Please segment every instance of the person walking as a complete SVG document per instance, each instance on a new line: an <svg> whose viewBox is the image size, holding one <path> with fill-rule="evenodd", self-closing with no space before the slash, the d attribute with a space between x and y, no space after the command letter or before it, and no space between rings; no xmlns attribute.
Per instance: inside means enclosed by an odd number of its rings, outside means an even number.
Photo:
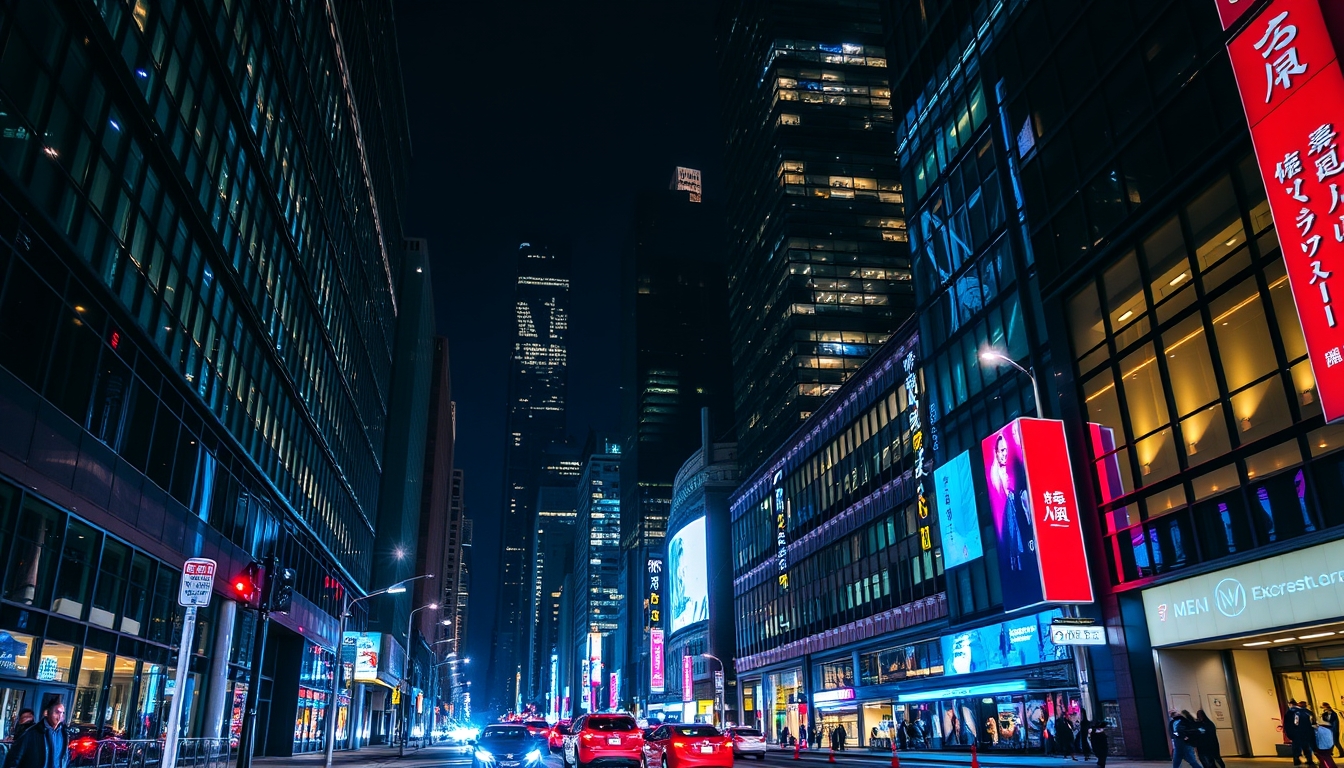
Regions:
<svg viewBox="0 0 1344 768"><path fill-rule="evenodd" d="M1169 729L1172 742L1172 751L1173 755L1172 768L1179 768L1182 762L1188 763L1191 768L1202 768L1198 761L1193 744L1194 736L1193 718L1189 717L1187 712L1178 712L1174 710L1169 712L1170 718L1170 725Z"/></svg>
<svg viewBox="0 0 1344 768"><path fill-rule="evenodd" d="M1043 754L1049 755L1055 751L1056 747L1055 739L1056 729L1056 719L1052 713L1046 721L1042 730L1042 738Z"/></svg>
<svg viewBox="0 0 1344 768"><path fill-rule="evenodd" d="M1315 767L1314 756L1315 732L1312 714L1305 704L1290 699L1284 720L1285 734L1290 740L1294 765L1302 765L1300 758L1305 757L1305 765Z"/></svg>
<svg viewBox="0 0 1344 768"><path fill-rule="evenodd" d="M805 748L808 744L808 730L806 724L800 724L797 738L799 745Z"/></svg>
<svg viewBox="0 0 1344 768"><path fill-rule="evenodd" d="M5 765L17 768L69 768L69 737L64 725L65 707L60 697L54 695L43 710L43 719L25 731L21 738L13 743Z"/></svg>
<svg viewBox="0 0 1344 768"><path fill-rule="evenodd" d="M1320 721L1327 726L1331 733L1333 738L1333 744L1332 749L1336 751L1342 757L1344 757L1344 747L1340 747L1340 721L1338 713L1334 710L1329 702L1324 702L1321 706L1322 710Z"/></svg>
<svg viewBox="0 0 1344 768"><path fill-rule="evenodd" d="M847 737L847 733L842 724L837 726L836 731L836 738L838 747L837 751L845 752L845 744Z"/></svg>
<svg viewBox="0 0 1344 768"><path fill-rule="evenodd" d="M1097 758L1098 768L1105 768L1108 754L1108 738L1103 720L1091 724L1089 738L1091 749Z"/></svg>
<svg viewBox="0 0 1344 768"><path fill-rule="evenodd" d="M1092 756L1092 752L1090 744L1091 728L1091 723L1088 718L1086 711L1080 708L1077 735L1077 739L1079 750L1082 754L1085 761L1090 761Z"/></svg>
<svg viewBox="0 0 1344 768"><path fill-rule="evenodd" d="M1070 760L1077 761L1073 725L1068 715L1065 714L1056 719L1056 737L1061 757L1067 756Z"/></svg>
<svg viewBox="0 0 1344 768"><path fill-rule="evenodd" d="M1203 709L1197 711L1195 723L1198 734L1196 746L1199 758L1204 768L1227 768L1221 757L1216 725L1210 720Z"/></svg>
<svg viewBox="0 0 1344 768"><path fill-rule="evenodd" d="M32 709L23 707L18 714L9 734L11 747L20 743L22 736L35 725L35 717ZM3 768L13 768L17 752L11 748L3 762Z"/></svg>
<svg viewBox="0 0 1344 768"><path fill-rule="evenodd" d="M1317 724L1314 728L1314 745L1316 755L1320 762L1322 768L1337 768L1332 754L1335 743L1335 736L1328 726L1323 722Z"/></svg>

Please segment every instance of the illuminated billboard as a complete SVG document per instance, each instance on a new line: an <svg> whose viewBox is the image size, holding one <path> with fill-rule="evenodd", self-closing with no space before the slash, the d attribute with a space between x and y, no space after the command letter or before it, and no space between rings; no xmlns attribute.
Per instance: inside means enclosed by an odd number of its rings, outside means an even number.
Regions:
<svg viewBox="0 0 1344 768"><path fill-rule="evenodd" d="M1021 417L984 439L982 446L985 473L998 546L1004 609L1010 611L1042 603L1091 603L1093 597L1067 446L1061 421ZM1049 562L1049 569L1042 569L1042 562Z"/></svg>
<svg viewBox="0 0 1344 768"><path fill-rule="evenodd" d="M664 643L663 629L652 629L650 633L650 649L651 693L664 693L665 688Z"/></svg>
<svg viewBox="0 0 1344 768"><path fill-rule="evenodd" d="M980 557L983 553L969 451L965 451L934 471L934 484L940 536L945 567L949 568L964 564Z"/></svg>
<svg viewBox="0 0 1344 768"><path fill-rule="evenodd" d="M1051 622L1062 615L1059 609L1040 614L1024 617L946 635L941 638L944 661L944 675L951 676L1045 663L1069 658L1068 651L1052 642Z"/></svg>
<svg viewBox="0 0 1344 768"><path fill-rule="evenodd" d="M668 546L668 562L671 573L668 609L670 619L669 630L674 633L684 627L708 618L707 560L706 555L706 519L702 516L683 526L670 540Z"/></svg>

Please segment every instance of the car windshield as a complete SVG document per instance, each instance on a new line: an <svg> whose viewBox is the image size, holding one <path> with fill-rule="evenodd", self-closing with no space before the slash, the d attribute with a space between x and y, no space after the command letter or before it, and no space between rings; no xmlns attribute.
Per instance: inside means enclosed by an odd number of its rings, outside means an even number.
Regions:
<svg viewBox="0 0 1344 768"><path fill-rule="evenodd" d="M481 739L515 739L528 738L530 735L526 727L520 726L506 725L508 726L488 726L484 731Z"/></svg>
<svg viewBox="0 0 1344 768"><path fill-rule="evenodd" d="M536 720L532 721L528 721L525 723L526 727L531 728L547 728L550 726L543 720Z"/></svg>
<svg viewBox="0 0 1344 768"><path fill-rule="evenodd" d="M718 729L710 725L678 725L670 727L675 736L691 737L715 737L720 735Z"/></svg>
<svg viewBox="0 0 1344 768"><path fill-rule="evenodd" d="M733 729L733 733L740 736L759 737L763 735L761 731L755 729L745 728Z"/></svg>
<svg viewBox="0 0 1344 768"><path fill-rule="evenodd" d="M587 723L587 727L593 730L602 731L629 731L636 730L637 726L633 718L629 717L590 717Z"/></svg>

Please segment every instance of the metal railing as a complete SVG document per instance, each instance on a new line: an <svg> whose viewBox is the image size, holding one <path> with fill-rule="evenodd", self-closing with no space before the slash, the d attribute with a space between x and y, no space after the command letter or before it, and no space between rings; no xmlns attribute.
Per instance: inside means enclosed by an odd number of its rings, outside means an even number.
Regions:
<svg viewBox="0 0 1344 768"><path fill-rule="evenodd" d="M97 742L92 752L83 753L72 751L70 763L71 768L170 768L162 765L163 742L156 740L134 740L106 739ZM231 761L230 740L223 738L187 738L179 740L178 753L175 768L227 768Z"/></svg>

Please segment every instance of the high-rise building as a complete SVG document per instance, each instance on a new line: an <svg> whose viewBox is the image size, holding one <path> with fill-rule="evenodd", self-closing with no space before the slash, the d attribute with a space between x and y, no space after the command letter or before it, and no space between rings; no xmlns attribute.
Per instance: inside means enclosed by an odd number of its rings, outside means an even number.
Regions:
<svg viewBox="0 0 1344 768"><path fill-rule="evenodd" d="M895 161L890 89L880 0L859 0L841 5L825 0L733 0L722 4L718 21L725 128L732 367L740 459L749 468L782 441L862 364L914 308L899 169Z"/></svg>
<svg viewBox="0 0 1344 768"><path fill-rule="evenodd" d="M596 711L607 708L606 696L610 691L607 669L614 667L619 614L624 597L619 584L621 505L620 499L621 447L617 440L590 435L583 453L583 467L578 486L578 504L574 543L573 646L579 671L587 671L586 684L582 683L577 703L580 711Z"/></svg>
<svg viewBox="0 0 1344 768"><path fill-rule="evenodd" d="M545 449L564 440L566 422L567 352L570 259L567 251L546 244L521 243L517 253L518 266L514 297L515 325L508 380L503 509L500 561L501 574L490 673L492 695L499 697L491 705L499 709L513 708L526 665L528 631L525 624L531 589L528 557L535 523L535 504Z"/></svg>
<svg viewBox="0 0 1344 768"><path fill-rule="evenodd" d="M466 655L466 643L473 562L474 521L464 515L461 520L460 555L457 580L456 614L453 626L458 653L458 664L452 666L452 715L458 718L470 718L470 694L467 677L470 670L470 657ZM462 477L459 471L455 471L456 479L460 481ZM461 489L461 481L456 484Z"/></svg>
<svg viewBox="0 0 1344 768"><path fill-rule="evenodd" d="M537 525L532 539L529 566L531 589L528 597L527 654L528 663L523 691L524 702L537 705L539 711L546 711L551 681L555 679L550 661L556 644L558 599L563 577L573 570L573 540L577 506L577 485L581 468L581 453L569 444L552 444L545 452L535 508Z"/></svg>
<svg viewBox="0 0 1344 768"><path fill-rule="evenodd" d="M434 336L424 455L422 488L420 502L417 573L431 575L414 583L415 606L438 603L440 609L420 611L414 625L429 646L430 653L424 655L434 672L428 675L427 701L435 707L450 700L450 670L447 664L440 665L440 659L457 652L456 636L451 623L456 613L456 580L459 556L460 506L455 504L452 497L455 474L452 467L455 430L455 404L451 398L448 339Z"/></svg>
<svg viewBox="0 0 1344 768"><path fill-rule="evenodd" d="M624 441L622 468L622 584L631 613L623 623L624 691L639 703L648 699L648 623L638 618L648 597L645 574L649 557L662 551L674 477L684 461L700 446L701 409L709 408L712 423L731 439L733 431L728 321L727 278L723 255L722 208L702 195L698 170L678 168L669 189L642 193L636 197L633 225L623 258L621 297L623 310L622 369L622 425Z"/></svg>
<svg viewBox="0 0 1344 768"><path fill-rule="evenodd" d="M13 640L14 663L0 674L35 702L44 691L66 694L72 725L144 739L160 739L172 688L164 683L181 612L174 600L183 558L200 554L218 561L221 587L250 562L273 554L299 572L291 610L271 615L270 652L262 669L251 669L247 647L257 616L220 590L202 616L211 636L199 638L191 668L214 671L195 680L189 736L226 736L241 726L231 702L258 690L257 752L278 755L321 749L332 684L337 627L342 598L372 589L379 500L389 442L393 356L403 298L393 284L403 257L399 197L404 187L409 144L390 1L364 0L340 4L215 3L71 3L24 0L0 11L0 474L0 632ZM364 627L361 603L351 628Z"/></svg>

